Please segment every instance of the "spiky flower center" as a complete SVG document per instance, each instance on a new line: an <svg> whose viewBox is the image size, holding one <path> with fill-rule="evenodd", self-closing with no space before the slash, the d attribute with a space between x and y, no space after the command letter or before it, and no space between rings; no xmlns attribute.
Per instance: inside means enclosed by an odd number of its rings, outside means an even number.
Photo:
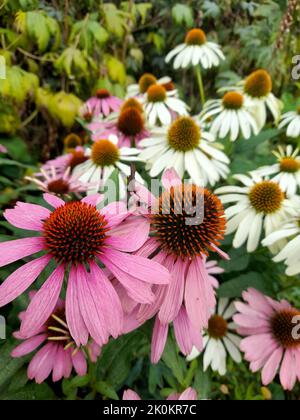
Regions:
<svg viewBox="0 0 300 420"><path fill-rule="evenodd" d="M118 147L108 139L103 139L95 142L92 147L91 160L98 166L103 167L113 165L118 161L120 157L120 153Z"/></svg>
<svg viewBox="0 0 300 420"><path fill-rule="evenodd" d="M117 125L119 130L120 131L127 136L135 136L139 134L143 131L144 127L144 122L143 117L140 111L135 108L127 108L120 113Z"/></svg>
<svg viewBox="0 0 300 420"><path fill-rule="evenodd" d="M196 28L189 31L188 32L186 35L185 39L185 43L189 45L202 45L206 43L206 36L204 31Z"/></svg>
<svg viewBox="0 0 300 420"><path fill-rule="evenodd" d="M60 179L56 179L49 182L47 188L49 192L59 195L67 194L70 190L68 181L62 178L58 178Z"/></svg>
<svg viewBox="0 0 300 420"><path fill-rule="evenodd" d="M266 70L261 69L253 72L246 79L244 89L246 93L250 96L255 98L259 98L267 96L272 90L272 80L269 74Z"/></svg>
<svg viewBox="0 0 300 420"><path fill-rule="evenodd" d="M271 329L273 336L278 343L285 348L292 348L296 347L300 345L300 338L295 337L295 328L299 323L299 319L295 318L300 315L299 311L292 309L287 309L276 313L271 320Z"/></svg>
<svg viewBox="0 0 300 420"><path fill-rule="evenodd" d="M148 101L151 102L164 102L167 96L166 91L166 90L162 85L154 84L148 88L147 93Z"/></svg>
<svg viewBox="0 0 300 420"><path fill-rule="evenodd" d="M294 173L298 172L300 168L300 162L294 158L292 157L284 157L286 158L282 158L280 162L280 170L281 172Z"/></svg>
<svg viewBox="0 0 300 420"><path fill-rule="evenodd" d="M261 212L266 214L270 214L278 211L281 207L282 203L284 199L284 194L278 184L272 181L265 180L258 183L251 188L249 194L249 199L253 207L257 212Z"/></svg>
<svg viewBox="0 0 300 420"><path fill-rule="evenodd" d="M141 113L143 113L143 109L141 103L137 100L134 98L130 98L126 100L122 106L122 109L120 110L125 111L127 109L131 109L131 108L135 109Z"/></svg>
<svg viewBox="0 0 300 420"><path fill-rule="evenodd" d="M187 184L173 187L168 191L163 192L158 201L158 207L154 213L150 217L152 231L159 242L161 247L168 253L183 258L191 258L205 254L208 255L209 250L213 250L213 245L219 246L219 242L224 236L226 224L223 208L219 198L206 189Z"/></svg>
<svg viewBox="0 0 300 420"><path fill-rule="evenodd" d="M139 80L139 89L141 94L146 93L148 89L151 85L156 84L157 80L155 76L153 74L149 73L146 73L142 75Z"/></svg>
<svg viewBox="0 0 300 420"><path fill-rule="evenodd" d="M223 105L226 109L230 109L237 110L241 108L242 108L244 100L243 95L237 92L227 92L223 97L222 101Z"/></svg>
<svg viewBox="0 0 300 420"><path fill-rule="evenodd" d="M169 144L173 149L177 151L184 152L195 149L199 145L201 136L201 131L199 127L196 123L191 117L184 116L176 119L171 125L168 131L167 139Z"/></svg>
<svg viewBox="0 0 300 420"><path fill-rule="evenodd" d="M48 218L44 221L43 232L46 247L50 254L59 262L86 263L95 258L96 254L100 251L104 243L108 230L106 218L93 206L83 202L70 202L55 209Z"/></svg>
<svg viewBox="0 0 300 420"><path fill-rule="evenodd" d="M82 145L82 141L80 137L77 134L73 133L72 133L67 136L66 136L64 140L64 144L65 148L70 149L74 149L78 146Z"/></svg>
<svg viewBox="0 0 300 420"><path fill-rule="evenodd" d="M215 339L221 339L226 336L228 329L228 324L226 320L221 316L216 314L216 315L211 316L208 323L208 329L207 331L209 336Z"/></svg>
<svg viewBox="0 0 300 420"><path fill-rule="evenodd" d="M68 165L71 169L72 170L78 165L79 165L85 162L88 158L89 157L85 156L84 151L80 150L77 150L73 151L69 162Z"/></svg>
<svg viewBox="0 0 300 420"><path fill-rule="evenodd" d="M96 97L99 99L103 99L107 98L111 96L110 92L106 89L105 88L101 88L96 91Z"/></svg>

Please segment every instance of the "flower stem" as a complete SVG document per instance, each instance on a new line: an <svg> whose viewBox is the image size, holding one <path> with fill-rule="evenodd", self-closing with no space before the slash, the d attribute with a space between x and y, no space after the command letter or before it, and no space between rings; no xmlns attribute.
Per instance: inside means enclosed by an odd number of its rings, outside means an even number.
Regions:
<svg viewBox="0 0 300 420"><path fill-rule="evenodd" d="M200 66L196 66L195 69L197 79L199 90L202 108L205 102L205 97L203 83L201 70Z"/></svg>

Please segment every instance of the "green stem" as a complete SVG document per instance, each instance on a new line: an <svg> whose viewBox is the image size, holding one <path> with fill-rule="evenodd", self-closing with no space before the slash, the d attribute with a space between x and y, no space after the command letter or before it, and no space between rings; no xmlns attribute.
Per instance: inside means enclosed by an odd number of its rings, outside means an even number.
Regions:
<svg viewBox="0 0 300 420"><path fill-rule="evenodd" d="M200 66L196 66L195 69L197 79L199 90L202 107L203 108L205 101L205 97L203 83L201 70Z"/></svg>

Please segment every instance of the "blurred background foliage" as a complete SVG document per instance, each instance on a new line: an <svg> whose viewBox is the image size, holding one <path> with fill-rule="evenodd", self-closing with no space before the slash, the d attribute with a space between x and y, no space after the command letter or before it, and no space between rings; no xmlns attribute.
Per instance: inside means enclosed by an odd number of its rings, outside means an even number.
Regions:
<svg viewBox="0 0 300 420"><path fill-rule="evenodd" d="M137 80L143 72L152 72L158 77L170 75L176 83L182 97L191 105L194 112L200 111L200 106L196 84L188 71L174 71L164 60L166 53L183 40L187 29L202 26L210 38L222 46L227 59L220 67L203 76L207 97L216 97L216 90L221 86L234 83L256 68L265 67L272 75L275 94L283 98L285 109L294 108L299 102L299 83L291 79L292 57L300 53L300 16L296 14L290 18L287 13L291 1L191 0L179 2L175 0L136 1L66 0L0 0L0 54L6 58L7 78L0 81L0 143L7 147L9 153L0 156L0 208L11 207L17 199L38 203L41 199L35 188L24 181L24 176L36 170L38 163L62 153L64 136L71 131L83 136L82 129L76 118L79 107L99 87L106 87L119 97L124 96L127 85ZM50 383L38 386L28 382L25 369L26 359L11 359L9 355L13 345L10 340L0 347L0 399L107 398L117 399L123 388L133 387L145 398L159 399L169 394L171 389L179 391L190 385L197 389L200 398L223 399L275 399L298 398L298 389L292 393L283 393L280 386L275 384L266 389L261 387L260 377L251 373L246 364L236 365L230 364L226 377L222 378L210 372L203 374L200 359L187 364L176 348L171 335L162 360L158 365L150 365L149 355L152 326L150 322L137 331L109 343L96 366L91 369L86 377L76 377L64 381L62 387ZM232 237L226 237L225 248L231 256L231 261L224 264L225 274L221 276L220 296L237 298L245 288L252 286L278 298L285 297L300 308L300 295L297 278L286 278L283 266L273 264L267 250L260 250L250 255L243 249L231 250ZM256 137L235 145L225 142L225 149L232 159L231 173L244 172L273 161L270 151L278 141L287 142L281 131L273 127L268 127ZM17 314L27 304L27 297L23 296L5 308L9 326L8 337L18 326ZM0 225L0 241L23 233L1 220ZM2 279L19 266L21 261L1 270Z"/></svg>

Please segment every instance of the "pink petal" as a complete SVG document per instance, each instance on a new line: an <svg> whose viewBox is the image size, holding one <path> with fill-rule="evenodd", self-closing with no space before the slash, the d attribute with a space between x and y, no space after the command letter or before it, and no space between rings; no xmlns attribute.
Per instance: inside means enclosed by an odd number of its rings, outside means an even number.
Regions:
<svg viewBox="0 0 300 420"><path fill-rule="evenodd" d="M101 214L105 216L108 221L108 225L107 226L111 228L115 227L123 221L129 215L128 210L124 202L112 202L106 206L102 209L101 210Z"/></svg>
<svg viewBox="0 0 300 420"><path fill-rule="evenodd" d="M193 388L190 387L185 390L185 391L181 393L180 398L179 396L178 400L198 400L197 393Z"/></svg>
<svg viewBox="0 0 300 420"><path fill-rule="evenodd" d="M137 393L129 389L124 391L122 400L132 400L130 401L137 400L141 400L141 399Z"/></svg>
<svg viewBox="0 0 300 420"><path fill-rule="evenodd" d="M91 289L95 295L95 299L101 302L103 312L106 326L107 329L114 338L115 338L121 334L123 327L123 311L121 303L118 295L110 281L108 280L103 271L96 263L91 263L90 266L91 272L91 276L89 280Z"/></svg>
<svg viewBox="0 0 300 420"><path fill-rule="evenodd" d="M296 380L296 364L291 350L286 350L285 354L282 361L280 372L280 381L282 385L285 390L292 390L295 384Z"/></svg>
<svg viewBox="0 0 300 420"><path fill-rule="evenodd" d="M73 367L71 355L73 350L74 349L70 348L68 350L63 352L64 362L64 370L63 374L64 378L69 378L72 372L72 369Z"/></svg>
<svg viewBox="0 0 300 420"><path fill-rule="evenodd" d="M65 351L62 346L58 346L55 363L54 362L52 377L53 382L56 382L62 379L64 375L64 365L65 360L64 353Z"/></svg>
<svg viewBox="0 0 300 420"><path fill-rule="evenodd" d="M244 300L248 302L251 307L255 310L269 316L271 316L274 314L274 310L268 301L266 297L260 292L250 287L247 291L243 292L243 296Z"/></svg>
<svg viewBox="0 0 300 420"><path fill-rule="evenodd" d="M45 334L41 334L32 337L26 340L19 345L11 352L11 356L15 358L22 357L30 353L35 350L47 339L47 335Z"/></svg>
<svg viewBox="0 0 300 420"><path fill-rule="evenodd" d="M45 193L43 196L44 200L51 206L56 209L57 208L61 206L65 205L65 201L64 201L56 196L51 194Z"/></svg>
<svg viewBox="0 0 300 420"><path fill-rule="evenodd" d="M80 201L83 202L87 204L89 204L96 207L103 199L104 198L103 194L101 194L97 193L97 194L90 195L85 197Z"/></svg>
<svg viewBox="0 0 300 420"><path fill-rule="evenodd" d="M275 350L268 360L264 367L262 371L262 381L264 385L267 385L271 383L274 379L276 375L277 371L279 367L283 352L283 350L280 346L277 350Z"/></svg>
<svg viewBox="0 0 300 420"><path fill-rule="evenodd" d="M75 370L79 376L83 376L86 375L87 371L87 363L86 359L81 350L80 350L75 353L76 354L71 356L72 358L72 362L75 369Z"/></svg>
<svg viewBox="0 0 300 420"><path fill-rule="evenodd" d="M144 218L130 217L116 228L110 231L110 237L104 242L108 245L120 251L128 252L132 252L136 251L143 246L148 238L150 229L150 225L147 219Z"/></svg>
<svg viewBox="0 0 300 420"><path fill-rule="evenodd" d="M49 262L52 256L45 255L22 266L12 273L0 286L0 307L4 306L12 301L19 296L26 290L27 290L36 279Z"/></svg>
<svg viewBox="0 0 300 420"><path fill-rule="evenodd" d="M186 265L179 258L175 263L173 270L171 272L171 280L168 286L166 296L164 301L160 309L159 314L159 318L162 323L167 323L173 321L177 315L179 311L182 304L184 292L185 278L185 273Z"/></svg>
<svg viewBox="0 0 300 420"><path fill-rule="evenodd" d="M162 177L162 183L165 189L169 190L172 187L179 186L177 185L182 185L182 181L181 179L174 168L169 168L164 171Z"/></svg>
<svg viewBox="0 0 300 420"><path fill-rule="evenodd" d="M152 303L154 299L154 296L151 290L151 285L148 284L141 281L136 278L129 275L115 264L115 262L107 258L105 253L105 255L98 256L101 260L111 272L118 280L123 286L126 290L130 297L135 301L141 303Z"/></svg>
<svg viewBox="0 0 300 420"><path fill-rule="evenodd" d="M198 258L191 262L187 275L185 291L185 304L188 315L194 327L200 330L208 325L208 320L211 312L214 308L215 304L215 300L212 287L209 281L207 273L203 264L199 258Z"/></svg>
<svg viewBox="0 0 300 420"><path fill-rule="evenodd" d="M193 346L195 346L198 351L202 351L203 347L202 336L200 330L196 329L191 323L187 315L186 311L184 307L182 307L179 312L173 323L175 336L178 345L181 351L185 356L191 353Z"/></svg>
<svg viewBox="0 0 300 420"><path fill-rule="evenodd" d="M103 302L102 299L98 299L98 297L93 289L90 284L90 274L87 273L85 267L80 263L76 269L76 282L78 290L78 296L80 311L85 324L92 338L101 346L107 343L109 337L106 326L106 322L102 309Z"/></svg>
<svg viewBox="0 0 300 420"><path fill-rule="evenodd" d="M8 222L15 226L19 228L28 230L41 231L43 227L43 221L48 218L51 213L48 209L39 205L17 202L15 208L11 209L7 209L4 213L4 216Z"/></svg>
<svg viewBox="0 0 300 420"><path fill-rule="evenodd" d="M83 318L79 309L78 291L77 276L76 269L73 265L70 271L67 289L66 296L66 317L68 326L71 334L78 347L82 344L82 345L86 345L88 340L88 331L84 322Z"/></svg>
<svg viewBox="0 0 300 420"><path fill-rule="evenodd" d="M18 260L34 254L41 251L45 249L45 243L43 238L39 237L32 237L28 238L20 239L10 241L2 242L0 244L0 267L7 265Z"/></svg>
<svg viewBox="0 0 300 420"><path fill-rule="evenodd" d="M59 265L53 272L32 299L25 314L25 316L22 322L20 331L25 337L31 335L46 323L46 322L54 311L59 297L64 278L65 270L65 265Z"/></svg>
<svg viewBox="0 0 300 420"><path fill-rule="evenodd" d="M29 379L35 379L38 384L42 383L50 374L53 367L55 363L55 358L57 350L57 345L52 343L48 343L41 348L31 361L28 368L28 375Z"/></svg>
<svg viewBox="0 0 300 420"><path fill-rule="evenodd" d="M160 359L164 350L167 339L168 333L168 325L170 324L162 324L159 319L160 318L156 317L152 336L151 351L151 363L156 364Z"/></svg>
<svg viewBox="0 0 300 420"><path fill-rule="evenodd" d="M129 276L133 277L147 283L154 284L169 284L171 277L170 273L165 267L158 263L152 260L142 257L135 255L126 254L115 250L109 249L101 258L103 261L103 256L105 256L105 261L109 260L111 264L115 265Z"/></svg>

